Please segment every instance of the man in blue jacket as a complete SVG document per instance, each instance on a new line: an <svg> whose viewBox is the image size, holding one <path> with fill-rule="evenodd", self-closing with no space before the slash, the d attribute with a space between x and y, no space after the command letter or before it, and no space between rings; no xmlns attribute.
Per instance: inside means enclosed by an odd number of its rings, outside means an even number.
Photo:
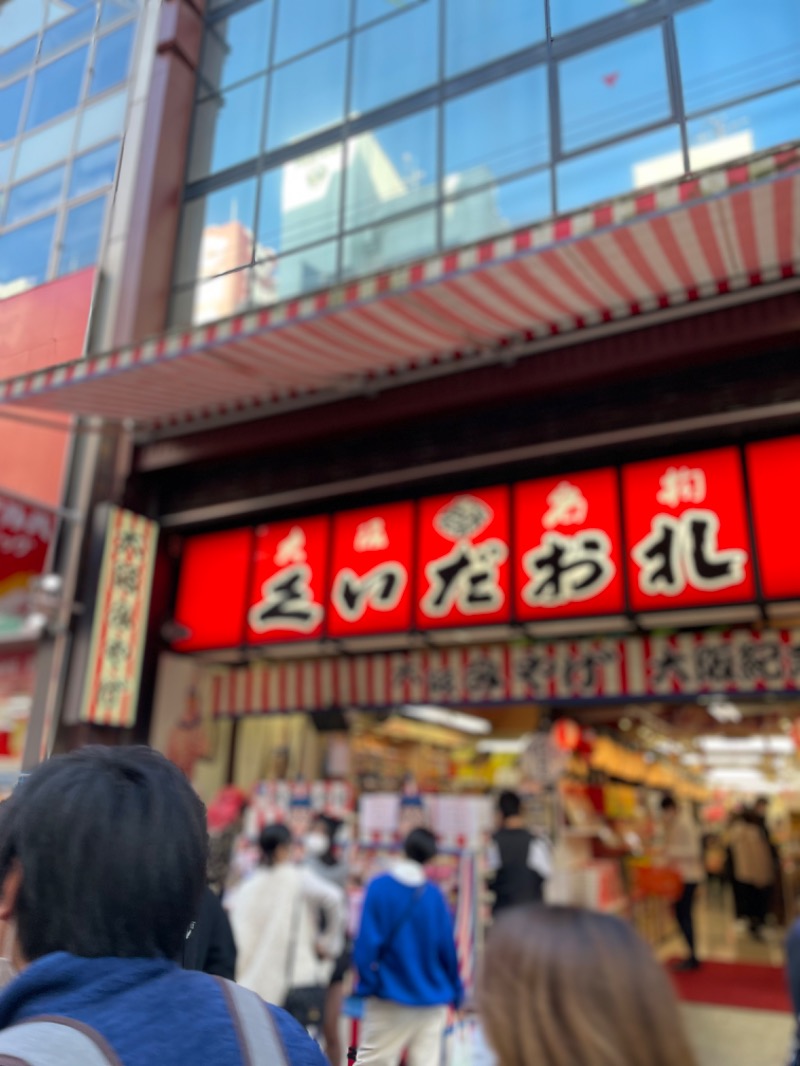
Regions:
<svg viewBox="0 0 800 1066"><path fill-rule="evenodd" d="M463 996L451 915L440 889L427 881L424 868L436 855L436 839L428 830L419 828L410 833L404 844L405 858L388 873L379 876L368 886L354 959L359 975L358 993L367 998L357 1061L358 1066L397 1066L406 1051L408 1066L435 1066L440 1060L448 1007L460 1008Z"/></svg>
<svg viewBox="0 0 800 1066"><path fill-rule="evenodd" d="M280 1009L266 1007L254 994L205 973L184 971L178 964L206 882L207 836L204 807L181 772L159 754L147 748L88 748L38 766L0 809L0 920L10 921L14 934L12 961L19 974L0 996L0 1066L57 1062L62 1066L85 1066L90 1062L134 1066L326 1066L322 1052L301 1027Z"/></svg>

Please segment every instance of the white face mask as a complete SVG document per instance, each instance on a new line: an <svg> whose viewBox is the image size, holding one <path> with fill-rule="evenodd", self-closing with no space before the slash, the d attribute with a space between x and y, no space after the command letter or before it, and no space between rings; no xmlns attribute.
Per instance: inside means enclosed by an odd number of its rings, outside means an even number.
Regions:
<svg viewBox="0 0 800 1066"><path fill-rule="evenodd" d="M305 850L308 855L316 857L320 857L327 853L329 849L329 839L324 833L312 832L305 837Z"/></svg>

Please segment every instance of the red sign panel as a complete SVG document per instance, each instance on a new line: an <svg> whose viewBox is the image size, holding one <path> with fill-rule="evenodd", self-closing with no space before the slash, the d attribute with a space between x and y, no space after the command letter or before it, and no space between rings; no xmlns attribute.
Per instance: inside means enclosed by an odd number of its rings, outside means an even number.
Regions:
<svg viewBox="0 0 800 1066"><path fill-rule="evenodd" d="M359 635L409 631L412 623L412 604L411 581L413 557L414 507L412 503L401 503L369 509L362 509L338 515L334 519L332 577L327 635L338 638Z"/></svg>
<svg viewBox="0 0 800 1066"><path fill-rule="evenodd" d="M174 644L179 650L193 651L236 646L242 644L248 592L248 582L252 555L253 533L250 528L198 536L190 539L185 543L174 620L188 631L188 635Z"/></svg>
<svg viewBox="0 0 800 1066"><path fill-rule="evenodd" d="M523 483L514 487L515 573L516 583L515 614L521 620L619 613L625 608L620 548L619 498L616 470L604 469Z"/></svg>
<svg viewBox="0 0 800 1066"><path fill-rule="evenodd" d="M252 643L286 642L315 638L322 634L326 611L327 569L330 520L324 517L274 523L260 527L256 534L256 549L247 622L248 640Z"/></svg>
<svg viewBox="0 0 800 1066"><path fill-rule="evenodd" d="M753 570L746 512L743 474L738 451L734 447L645 462L623 468L623 482L631 607L637 611L678 607L706 606L748 600L754 596Z"/></svg>
<svg viewBox="0 0 800 1066"><path fill-rule="evenodd" d="M800 469L800 436L752 444L747 447L746 456L760 576L764 596L768 599L797 598L800 594L800 556L794 547L800 527L800 496L795 487L796 474Z"/></svg>
<svg viewBox="0 0 800 1066"><path fill-rule="evenodd" d="M419 522L417 576L417 626L422 629L508 622L511 616L510 573L510 491L505 486L470 493L440 496L422 501L419 508Z"/></svg>

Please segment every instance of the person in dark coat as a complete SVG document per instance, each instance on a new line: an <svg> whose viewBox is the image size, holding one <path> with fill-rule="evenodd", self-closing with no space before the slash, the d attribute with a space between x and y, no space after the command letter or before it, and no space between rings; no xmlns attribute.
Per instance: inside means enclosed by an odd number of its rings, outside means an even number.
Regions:
<svg viewBox="0 0 800 1066"><path fill-rule="evenodd" d="M183 957L183 969L199 971L224 978L231 981L235 979L237 953L235 941L227 914L219 898L210 887L206 887L202 897L198 914L187 935Z"/></svg>
<svg viewBox="0 0 800 1066"><path fill-rule="evenodd" d="M551 872L552 863L549 845L544 839L534 835L525 827L520 796L510 791L505 791L500 795L498 805L499 827L492 839L487 862L491 875L488 888L496 894L493 909L495 915L505 909L517 905L542 901L545 883Z"/></svg>

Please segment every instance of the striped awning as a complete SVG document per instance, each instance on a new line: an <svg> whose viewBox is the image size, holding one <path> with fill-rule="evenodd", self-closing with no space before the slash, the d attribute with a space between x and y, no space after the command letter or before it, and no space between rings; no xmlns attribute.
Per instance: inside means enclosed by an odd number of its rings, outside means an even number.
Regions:
<svg viewBox="0 0 800 1066"><path fill-rule="evenodd" d="M531 355L558 337L634 316L643 318L662 309L687 307L705 299L795 277L800 273L800 145L752 158L742 164L622 197L602 206L308 296L190 330L171 332L135 347L79 361L0 384L0 405L15 404L130 422L142 428L169 430L224 416L267 414L317 399L353 394L366 387L408 380L434 366L458 368L471 361L507 357L509 346Z"/></svg>

